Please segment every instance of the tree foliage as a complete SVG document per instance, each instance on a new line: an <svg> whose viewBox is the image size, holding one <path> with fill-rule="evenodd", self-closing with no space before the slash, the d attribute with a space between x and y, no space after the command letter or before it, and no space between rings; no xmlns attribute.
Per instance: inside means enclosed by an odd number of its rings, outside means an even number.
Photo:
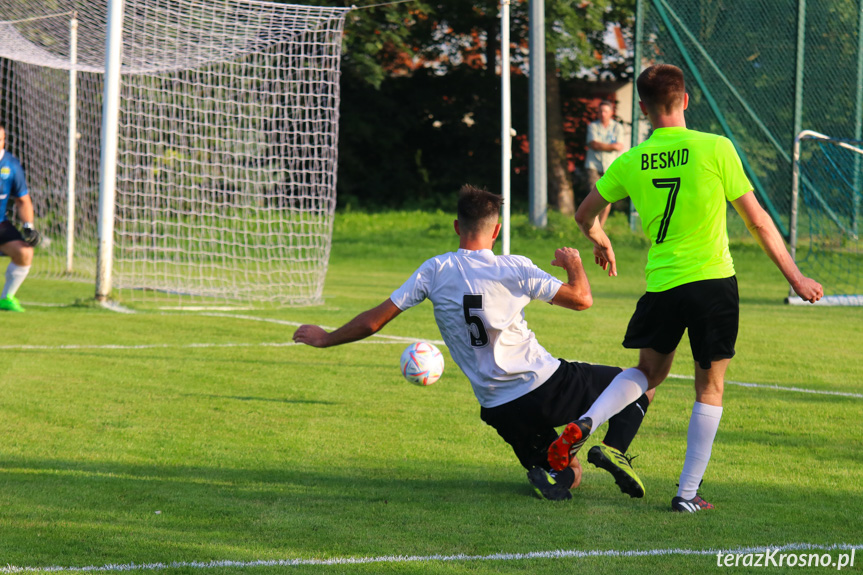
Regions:
<svg viewBox="0 0 863 575"><path fill-rule="evenodd" d="M465 181L499 190L501 176L499 54L500 31L499 0L419 0L364 9L362 2L347 18L344 45L340 139L339 204L348 205L400 207L409 203L429 207L438 206ZM611 19L623 19L634 1L591 0L545 0L547 49L554 57L553 80L574 78L605 61L603 35ZM516 205L527 203L527 119L529 39L529 0L512 0L511 13L513 127L519 133L514 144L513 198ZM558 105L564 113L555 134L564 139L565 112L579 108L570 102ZM351 6L351 0L328 0L328 5ZM563 146L583 148L584 141L567 140ZM572 164L563 153L564 170L568 172ZM559 91L569 97L572 91L564 87Z"/></svg>

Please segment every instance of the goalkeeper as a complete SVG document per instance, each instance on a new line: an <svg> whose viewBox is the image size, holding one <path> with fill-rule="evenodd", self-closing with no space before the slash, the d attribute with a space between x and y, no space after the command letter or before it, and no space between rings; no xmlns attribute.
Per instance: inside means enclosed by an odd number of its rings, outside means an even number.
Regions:
<svg viewBox="0 0 863 575"><path fill-rule="evenodd" d="M571 499L570 489L579 485L583 469L575 458L561 472L552 471L547 459L547 445L557 437L555 426L563 425L575 414L589 406L622 369L615 367L569 362L555 358L540 345L524 319L524 308L535 299L577 311L591 307L592 294L578 251L569 247L556 250L553 265L566 269L568 280L565 284L521 256L497 256L491 251L499 232L500 196L466 185L460 192L455 230L459 237L459 250L429 259L383 303L362 313L336 331L328 332L316 325L300 325L292 339L316 347L327 347L353 342L373 335L403 311L428 299L432 300L437 326L452 356L470 382L481 407L480 415L513 449L521 464L528 470L527 478L541 498L553 500ZM652 392L639 397L611 420L603 444L590 449L588 461L610 472L623 492L633 497L643 497L644 488L625 454L645 415Z"/></svg>
<svg viewBox="0 0 863 575"><path fill-rule="evenodd" d="M0 311L24 312L24 310L15 295L29 272L33 257L34 248L39 242L40 236L33 226L34 214L32 202L27 189L23 168L17 158L5 150L6 131L4 126L0 125L0 253L10 257L11 261L5 271L5 280L0 298ZM19 231L6 217L10 198L14 198L18 216L23 224L23 231Z"/></svg>

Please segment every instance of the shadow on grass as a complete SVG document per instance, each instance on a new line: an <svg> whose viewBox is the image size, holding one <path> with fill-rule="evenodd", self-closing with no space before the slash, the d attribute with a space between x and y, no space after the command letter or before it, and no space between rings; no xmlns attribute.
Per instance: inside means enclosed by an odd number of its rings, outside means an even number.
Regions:
<svg viewBox="0 0 863 575"><path fill-rule="evenodd" d="M184 393L180 396L187 397L194 397L212 399L225 399L241 401L256 401L280 403L291 404L330 405L337 405L337 403L329 401L300 399L280 398L272 398L252 396L236 396L213 394L200 394Z"/></svg>
<svg viewBox="0 0 863 575"><path fill-rule="evenodd" d="M447 462L388 461L389 467L365 468L349 465L308 465L279 468L231 469L214 460L212 467L80 462L74 460L14 458L0 462L3 514L0 529L3 563L14 565L100 565L110 563L270 559L407 554L483 554L562 549L724 548L793 542L831 543L857 541L863 494L851 485L829 487L784 486L771 481L755 482L729 477L710 480L710 497L718 504L716 512L685 516L668 512L672 478L644 476L649 495L643 500L632 500L620 494L608 475L589 468L572 501L555 503L536 500L519 467L499 471Z"/></svg>

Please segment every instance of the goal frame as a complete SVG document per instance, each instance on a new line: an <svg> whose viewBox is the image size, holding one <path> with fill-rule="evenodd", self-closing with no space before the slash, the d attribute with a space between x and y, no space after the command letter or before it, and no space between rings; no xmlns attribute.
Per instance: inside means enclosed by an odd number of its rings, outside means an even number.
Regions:
<svg viewBox="0 0 863 575"><path fill-rule="evenodd" d="M802 130L795 138L793 146L792 163L792 177L790 226L789 234L790 254L793 261L797 263L798 224L801 175L800 174L800 150L802 139L816 139L836 142L836 144L859 155L861 161L863 161L863 149L854 146L845 141L821 133L813 130ZM845 295L827 295L820 300L814 305L831 306L863 306L863 294L847 294ZM784 302L791 305L803 305L808 303L797 296L793 289L789 287L789 293ZM860 213L860 206L855 195L855 218L852 233L856 238L858 233L858 222L856 218ZM838 224L838 218L826 204L822 204L830 218Z"/></svg>
<svg viewBox="0 0 863 575"><path fill-rule="evenodd" d="M9 150L23 161L44 241L37 259L39 276L92 283L99 301L121 292L133 300L223 301L295 306L321 304L335 218L341 61L345 17L353 7L310 6L267 0L67 0L51 6L34 0L0 0L0 78L4 83Z"/></svg>

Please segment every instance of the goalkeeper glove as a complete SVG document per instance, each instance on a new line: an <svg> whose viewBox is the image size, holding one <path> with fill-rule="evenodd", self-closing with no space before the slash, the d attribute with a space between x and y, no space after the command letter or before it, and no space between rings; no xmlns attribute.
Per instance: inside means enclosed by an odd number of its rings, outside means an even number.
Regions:
<svg viewBox="0 0 863 575"><path fill-rule="evenodd" d="M36 247L40 244L41 240L41 234L36 230L32 226L32 224L24 224L22 234L24 241L32 247Z"/></svg>

